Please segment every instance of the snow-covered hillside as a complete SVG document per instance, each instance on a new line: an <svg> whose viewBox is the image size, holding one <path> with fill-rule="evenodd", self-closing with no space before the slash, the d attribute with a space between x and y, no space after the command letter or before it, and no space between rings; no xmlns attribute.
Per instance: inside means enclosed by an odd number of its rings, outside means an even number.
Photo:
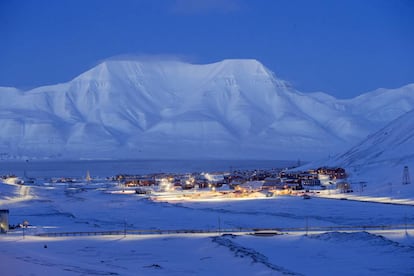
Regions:
<svg viewBox="0 0 414 276"><path fill-rule="evenodd" d="M379 90L348 100L339 100L323 93L301 93L276 76L256 60L225 60L214 64L198 65L174 61L108 60L66 83L36 88L28 91L22 91L12 88L0 88L0 157L40 158L49 157L75 158L193 158L295 159L300 158L312 159L338 152L383 126L391 120L414 108L414 84L395 90Z"/></svg>
<svg viewBox="0 0 414 276"><path fill-rule="evenodd" d="M357 184L356 188L359 188L358 182L367 182L367 187L365 187L365 193L370 193L374 195L387 195L395 197L410 197L414 196L414 183L408 184L403 184L404 167L407 165L410 179L414 181L414 109L396 119L377 132L369 136L361 142L344 153L327 163L344 167L350 172L350 180Z"/></svg>

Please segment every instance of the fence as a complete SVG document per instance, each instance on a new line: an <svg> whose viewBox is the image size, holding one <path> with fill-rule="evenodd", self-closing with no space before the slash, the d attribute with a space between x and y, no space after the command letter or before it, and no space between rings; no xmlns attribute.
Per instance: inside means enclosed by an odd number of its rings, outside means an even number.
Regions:
<svg viewBox="0 0 414 276"><path fill-rule="evenodd" d="M324 226L302 227L292 227L270 228L237 228L215 229L172 229L168 230L154 229L130 229L107 231L94 231L72 232L53 232L36 234L36 236L45 237L74 236L91 236L114 235L144 235L167 234L206 234L210 233L219 234L235 234L239 233L256 234L266 233L273 234L277 234L293 232L321 232L344 231L358 231L389 230L414 229L414 224L399 224L397 225L367 225L359 226L355 225L347 226Z"/></svg>

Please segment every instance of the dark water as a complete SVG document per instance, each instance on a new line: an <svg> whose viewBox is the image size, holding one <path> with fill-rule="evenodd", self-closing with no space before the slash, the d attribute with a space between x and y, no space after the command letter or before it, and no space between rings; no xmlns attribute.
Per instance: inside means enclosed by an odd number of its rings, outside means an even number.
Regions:
<svg viewBox="0 0 414 276"><path fill-rule="evenodd" d="M89 160L85 161L0 161L0 175L10 174L14 174L18 176L39 177L84 177L89 170L91 176L108 177L121 173L128 174L169 173L211 172L235 170L285 168L296 164L296 161L266 160L116 160Z"/></svg>

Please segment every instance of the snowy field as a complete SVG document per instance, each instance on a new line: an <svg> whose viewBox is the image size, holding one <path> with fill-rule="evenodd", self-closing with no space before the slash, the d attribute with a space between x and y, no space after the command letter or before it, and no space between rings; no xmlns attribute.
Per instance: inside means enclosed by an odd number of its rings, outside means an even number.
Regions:
<svg viewBox="0 0 414 276"><path fill-rule="evenodd" d="M414 232L411 228L414 221L414 207L410 205L397 205L318 198L307 200L297 197L282 196L273 198L237 201L195 202L154 202L142 196L125 193L110 193L119 189L116 183L99 182L75 184L42 184L27 186L0 184L0 209L10 209L10 225L29 221L30 227L24 231L17 229L0 236L0 247L1 275L225 275L236 273L240 275L414 275ZM59 232L99 232L112 230L126 231L127 235L78 236L48 237L39 234ZM212 231L202 234L197 233L133 235L132 230L189 230ZM297 228L297 231L281 231L281 235L263 236L251 235L253 228L267 228L276 229ZM367 232L360 229L344 232L334 231L345 226L370 226L388 226ZM250 229L245 233L223 234L224 229ZM312 227L333 227L331 232L312 232Z"/></svg>

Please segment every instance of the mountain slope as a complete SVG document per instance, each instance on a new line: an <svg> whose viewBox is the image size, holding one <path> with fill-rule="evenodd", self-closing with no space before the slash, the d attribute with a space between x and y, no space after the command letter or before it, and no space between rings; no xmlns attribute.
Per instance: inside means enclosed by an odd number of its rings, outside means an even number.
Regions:
<svg viewBox="0 0 414 276"><path fill-rule="evenodd" d="M292 158L305 158L310 159L336 152L362 138L391 120L414 107L414 85L393 91L377 91L349 100L339 100L322 93L300 93L281 80L256 60L226 60L212 64L198 65L171 61L108 60L66 83L41 87L23 92L12 88L0 88L0 152L4 156L25 157L102 158L267 158L275 159ZM390 101L395 95L403 101ZM369 101L372 96L376 101Z"/></svg>
<svg viewBox="0 0 414 276"><path fill-rule="evenodd" d="M331 161L333 164L347 168L351 176L351 181L357 183L360 181L368 181L366 192L378 195L386 195L395 197L404 196L414 196L414 183L407 185L402 185L404 167L408 166L411 175L414 169L414 109L396 119L377 132L369 136L360 143L344 153L338 156L335 160Z"/></svg>
<svg viewBox="0 0 414 276"><path fill-rule="evenodd" d="M377 132L369 136L359 144L338 157L345 166L356 166L380 164L383 163L401 165L410 160L414 161L414 109L396 119Z"/></svg>

